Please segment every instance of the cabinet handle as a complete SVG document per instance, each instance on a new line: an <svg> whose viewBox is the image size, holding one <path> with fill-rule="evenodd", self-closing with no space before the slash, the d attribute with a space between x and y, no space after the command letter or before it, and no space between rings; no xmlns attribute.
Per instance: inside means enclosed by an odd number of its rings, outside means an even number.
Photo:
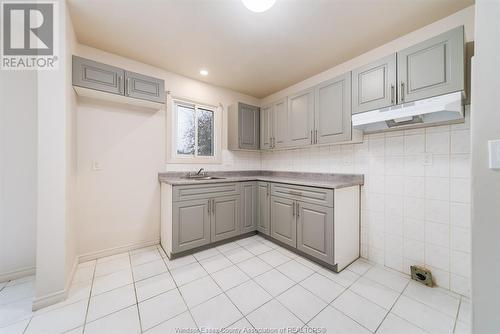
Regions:
<svg viewBox="0 0 500 334"><path fill-rule="evenodd" d="M270 185L268 182L267 187L267 192L266 193L268 198L270 194Z"/></svg>
<svg viewBox="0 0 500 334"><path fill-rule="evenodd" d="M208 200L208 212L210 215L211 211L211 200Z"/></svg>
<svg viewBox="0 0 500 334"><path fill-rule="evenodd" d="M311 146L313 143L313 132L311 129L310 134L311 138L310 141Z"/></svg>
<svg viewBox="0 0 500 334"><path fill-rule="evenodd" d="M401 102L404 102L404 82L401 82Z"/></svg>
<svg viewBox="0 0 500 334"><path fill-rule="evenodd" d="M296 209L296 213L297 217L300 217L299 204L297 201Z"/></svg>
<svg viewBox="0 0 500 334"><path fill-rule="evenodd" d="M126 84L127 86L127 95L130 95L130 78L127 78Z"/></svg>
<svg viewBox="0 0 500 334"><path fill-rule="evenodd" d="M120 76L118 76L118 84L119 92L122 94L123 93L121 85L122 77Z"/></svg>
<svg viewBox="0 0 500 334"><path fill-rule="evenodd" d="M394 95L395 89L394 85L391 85L391 104L394 104Z"/></svg>
<svg viewBox="0 0 500 334"><path fill-rule="evenodd" d="M214 216L216 212L215 200L211 200L213 201L212 205L212 209Z"/></svg>
<svg viewBox="0 0 500 334"><path fill-rule="evenodd" d="M296 204L294 201L293 203L292 216L295 216Z"/></svg>
<svg viewBox="0 0 500 334"><path fill-rule="evenodd" d="M318 130L315 130L315 144L318 144Z"/></svg>

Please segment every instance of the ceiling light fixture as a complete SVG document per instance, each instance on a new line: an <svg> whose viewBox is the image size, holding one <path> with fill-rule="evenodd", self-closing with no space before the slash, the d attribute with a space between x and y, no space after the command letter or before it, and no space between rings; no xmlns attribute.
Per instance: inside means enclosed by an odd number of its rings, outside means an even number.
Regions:
<svg viewBox="0 0 500 334"><path fill-rule="evenodd" d="M199 73L204 76L207 76L208 75L208 71L205 69L201 69Z"/></svg>
<svg viewBox="0 0 500 334"><path fill-rule="evenodd" d="M245 7L254 12L260 13L265 11L269 9L275 4L276 0L242 0L242 1L245 6Z"/></svg>

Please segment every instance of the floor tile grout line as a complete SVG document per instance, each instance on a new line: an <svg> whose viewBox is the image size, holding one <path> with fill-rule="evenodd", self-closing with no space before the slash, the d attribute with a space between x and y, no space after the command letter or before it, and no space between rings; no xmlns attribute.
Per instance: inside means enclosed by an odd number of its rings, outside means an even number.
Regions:
<svg viewBox="0 0 500 334"><path fill-rule="evenodd" d="M134 290L135 299L136 303L135 304L138 316L139 324L139 329L142 334L143 332L142 323L141 319L141 315L139 309L137 292L136 285L136 283L133 268L131 258L131 252L129 251L128 253L129 257L128 255L130 265L132 278ZM158 249L156 248L155 248L159 255L162 260L162 262L165 266L166 268L166 265L161 257L161 255Z"/></svg>
<svg viewBox="0 0 500 334"><path fill-rule="evenodd" d="M386 314L382 320L379 324L374 332L375 333L377 332L380 327L386 319L389 314L391 314L391 312L394 307L400 298L403 294L407 287L409 286L410 282L411 281L408 281L404 288L391 306ZM410 322L408 321L410 323L412 322ZM406 319L405 320L407 321Z"/></svg>
<svg viewBox="0 0 500 334"><path fill-rule="evenodd" d="M92 293L94 285L95 275L97 264L97 260L96 258L95 263L93 270L93 273L91 281L91 287L89 293L86 310L83 327L82 329L82 333L85 333L85 330L87 323L88 314L90 306L91 299L92 297Z"/></svg>
<svg viewBox="0 0 500 334"><path fill-rule="evenodd" d="M27 330L29 326L30 325L33 318L33 317L32 315L29 319L28 323L27 324L22 332L23 334L26 333Z"/></svg>
<svg viewBox="0 0 500 334"><path fill-rule="evenodd" d="M462 303L462 297L460 297L458 308L456 314L455 320L453 328L453 333L455 333L457 324L458 320L459 321L458 317L459 317L460 310Z"/></svg>

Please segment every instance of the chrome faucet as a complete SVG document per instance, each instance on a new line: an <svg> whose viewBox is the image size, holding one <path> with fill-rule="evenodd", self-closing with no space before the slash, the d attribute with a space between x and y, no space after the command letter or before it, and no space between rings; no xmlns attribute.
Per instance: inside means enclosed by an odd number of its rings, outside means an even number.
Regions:
<svg viewBox="0 0 500 334"><path fill-rule="evenodd" d="M196 175L200 175L202 172L203 170L204 172L204 168L200 168L198 172L197 171Z"/></svg>

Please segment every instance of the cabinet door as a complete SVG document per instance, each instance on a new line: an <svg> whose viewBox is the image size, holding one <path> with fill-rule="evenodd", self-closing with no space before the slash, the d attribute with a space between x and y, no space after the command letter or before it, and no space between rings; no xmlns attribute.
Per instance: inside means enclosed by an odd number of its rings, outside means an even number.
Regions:
<svg viewBox="0 0 500 334"><path fill-rule="evenodd" d="M238 129L239 137L238 137L240 149L259 149L260 145L260 130L259 132L260 124L260 109L257 107L241 103L238 103Z"/></svg>
<svg viewBox="0 0 500 334"><path fill-rule="evenodd" d="M124 95L134 98L146 100L161 103L165 103L164 81L163 80L140 74L132 72L127 71L125 72L126 82L126 94Z"/></svg>
<svg viewBox="0 0 500 334"><path fill-rule="evenodd" d="M288 137L287 146L303 146L312 144L314 121L314 89L309 89L289 97L288 110Z"/></svg>
<svg viewBox="0 0 500 334"><path fill-rule="evenodd" d="M87 59L75 56L73 56L72 71L73 69L72 80L73 85L96 90L122 95L124 94L124 70L116 67L100 63Z"/></svg>
<svg viewBox="0 0 500 334"><path fill-rule="evenodd" d="M280 241L293 247L297 247L296 240L296 222L294 208L295 201L279 197L271 196L271 236L279 241Z"/></svg>
<svg viewBox="0 0 500 334"><path fill-rule="evenodd" d="M258 182L257 185L257 230L261 233L268 235L270 235L270 184L265 182Z"/></svg>
<svg viewBox="0 0 500 334"><path fill-rule="evenodd" d="M274 148L278 148L285 147L287 144L289 132L288 125L287 101L288 100L284 99L274 103L273 109L274 127L273 132Z"/></svg>
<svg viewBox="0 0 500 334"><path fill-rule="evenodd" d="M351 72L323 83L316 87L315 118L315 138L314 143L319 144L332 143L349 140L351 139L352 126L351 125Z"/></svg>
<svg viewBox="0 0 500 334"><path fill-rule="evenodd" d="M172 238L172 246L173 252L179 252L205 245L210 243L210 216L208 210L208 199L195 200L173 203L173 212L172 229L173 233Z"/></svg>
<svg viewBox="0 0 500 334"><path fill-rule="evenodd" d="M271 139L273 135L272 130L273 125L272 118L274 114L273 111L273 106L269 105L261 108L260 115L260 149L271 149Z"/></svg>
<svg viewBox="0 0 500 334"><path fill-rule="evenodd" d="M256 182L250 182L246 183L241 183L241 202L242 206L241 211L242 211L241 228L241 233L245 233L257 230L256 229L257 223L257 186Z"/></svg>
<svg viewBox="0 0 500 334"><path fill-rule="evenodd" d="M396 103L396 53L389 56L364 66L352 71L352 114L388 107Z"/></svg>
<svg viewBox="0 0 500 334"><path fill-rule="evenodd" d="M237 236L240 230L240 195L235 196L219 197L212 200L211 211L212 215L211 226L211 242L214 242L232 237Z"/></svg>
<svg viewBox="0 0 500 334"><path fill-rule="evenodd" d="M449 93L463 90L465 83L464 71L465 61L465 50L463 26L454 29L423 42L401 51L397 55L398 67L399 93L399 103L404 103Z"/></svg>
<svg viewBox="0 0 500 334"><path fill-rule="evenodd" d="M297 248L305 253L315 257L320 260L333 264L333 223L333 209L313 204L302 202L297 202Z"/></svg>

